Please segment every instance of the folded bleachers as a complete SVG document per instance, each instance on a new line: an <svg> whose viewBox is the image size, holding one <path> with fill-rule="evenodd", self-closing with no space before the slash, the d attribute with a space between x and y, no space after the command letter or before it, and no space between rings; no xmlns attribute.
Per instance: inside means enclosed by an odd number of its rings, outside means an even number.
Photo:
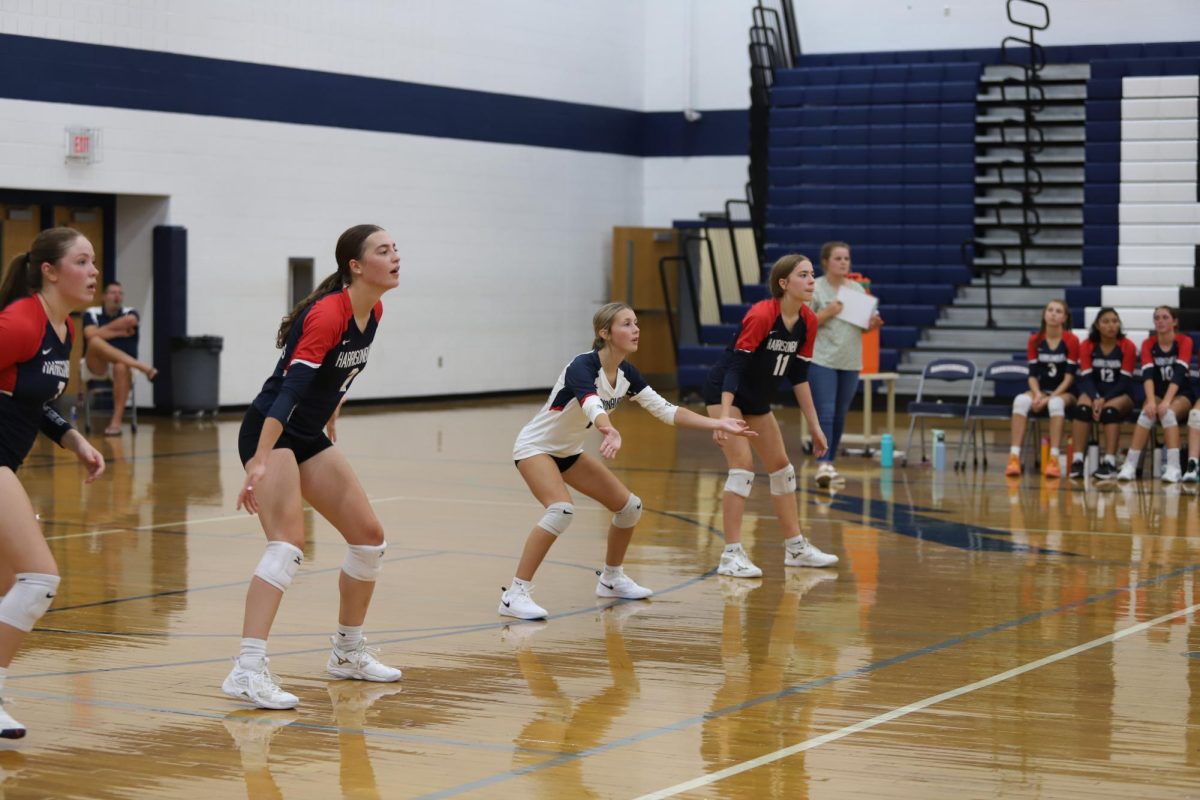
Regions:
<svg viewBox="0 0 1200 800"><path fill-rule="evenodd" d="M850 243L855 267L872 281L872 292L880 298L880 311L888 323L880 337L889 365L898 361L898 350L916 345L921 329L936 321L940 305L953 302L955 287L970 281L970 272L962 263L961 244L973 236L974 209L975 107L981 64L972 61L899 64L811 64L802 57L799 68L778 70L771 97L766 264L788 252L802 252L816 260L824 241L841 240Z"/></svg>
<svg viewBox="0 0 1200 800"><path fill-rule="evenodd" d="M1195 309L1196 286L1200 285L1200 216L1197 138L1200 121L1200 44L1194 44L1190 54L1112 57L1093 63L1088 97L1083 286L1075 298L1087 307L1083 322L1090 324L1100 306L1115 306L1127 328L1151 328L1153 308L1160 305L1182 306L1181 325L1186 329L1200 326L1200 316Z"/></svg>

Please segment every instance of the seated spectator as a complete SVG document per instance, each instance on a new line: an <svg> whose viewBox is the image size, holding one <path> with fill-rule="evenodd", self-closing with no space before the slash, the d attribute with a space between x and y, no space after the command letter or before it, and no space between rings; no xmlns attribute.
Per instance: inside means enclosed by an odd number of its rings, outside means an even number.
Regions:
<svg viewBox="0 0 1200 800"><path fill-rule="evenodd" d="M1050 454L1042 469L1047 478L1058 478L1061 474L1058 459L1066 412L1076 401L1071 389L1078 363L1080 343L1070 329L1070 311L1062 300L1051 300L1044 308L1040 330L1032 334L1028 340L1027 353L1029 368L1029 390L1017 396L1013 404L1011 449L1006 472L1007 477L1021 475L1020 451L1029 413L1047 412L1050 419Z"/></svg>
<svg viewBox="0 0 1200 800"><path fill-rule="evenodd" d="M1142 343L1141 364L1146 398L1136 424L1125 461L1116 478L1122 481L1134 480L1142 451L1156 422L1161 426L1167 451L1167 465L1161 476L1162 482L1175 483L1181 481L1179 419L1188 416L1195 400L1189 375L1193 344L1191 337L1178 333L1178 311L1170 306L1159 306L1153 312L1154 332Z"/></svg>
<svg viewBox="0 0 1200 800"><path fill-rule="evenodd" d="M124 411L131 387L131 370L141 371L151 381L158 373L154 367L137 359L139 316L135 308L123 306L123 291L120 282L110 281L105 286L103 305L90 307L83 313L83 354L81 362L81 376L85 386L102 381L111 381L113 390L112 416L103 433L107 436L120 436Z"/></svg>
<svg viewBox="0 0 1200 800"><path fill-rule="evenodd" d="M1091 423L1096 422L1102 425L1104 456L1093 476L1098 479L1111 479L1117 474L1116 457L1121 423L1133 408L1133 374L1137 364L1137 350L1123 332L1119 316L1113 308L1105 307L1100 309L1093 323L1087 340L1082 344L1079 365L1078 397L1072 429L1075 448L1070 475L1071 479L1083 479L1085 469L1085 458Z"/></svg>

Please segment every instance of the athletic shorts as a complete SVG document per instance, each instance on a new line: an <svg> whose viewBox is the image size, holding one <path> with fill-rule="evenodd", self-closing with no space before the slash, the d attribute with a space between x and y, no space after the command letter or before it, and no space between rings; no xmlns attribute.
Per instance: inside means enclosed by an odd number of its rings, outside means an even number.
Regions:
<svg viewBox="0 0 1200 800"><path fill-rule="evenodd" d="M275 444L274 449L289 449L294 453L297 463L302 463L330 447L332 443L325 434L321 433L314 437L297 437L285 429ZM238 442L239 454L243 466L254 456L265 419L261 412L252 407L246 412L239 434Z"/></svg>
<svg viewBox="0 0 1200 800"><path fill-rule="evenodd" d="M720 406L724 376L724 372L713 369L709 374L702 391L703 400L706 406ZM741 411L744 416L754 416L763 415L771 412L770 400L760 401L738 392L734 394L733 406Z"/></svg>
<svg viewBox="0 0 1200 800"><path fill-rule="evenodd" d="M547 454L552 458L559 469L560 473L564 473L568 470L575 464L582 454L582 453L564 457ZM513 464L519 464L521 460L515 460Z"/></svg>

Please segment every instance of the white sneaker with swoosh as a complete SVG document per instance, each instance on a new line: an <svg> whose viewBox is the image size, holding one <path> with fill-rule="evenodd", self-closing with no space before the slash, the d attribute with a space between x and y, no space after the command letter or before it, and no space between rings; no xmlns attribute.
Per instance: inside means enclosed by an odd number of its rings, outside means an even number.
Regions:
<svg viewBox="0 0 1200 800"><path fill-rule="evenodd" d="M597 596L628 599L643 599L653 595L653 590L639 585L622 571L615 575L606 577L604 573L597 571L599 578L595 592Z"/></svg>
<svg viewBox="0 0 1200 800"><path fill-rule="evenodd" d="M515 584L503 591L498 609L499 614L525 620L542 619L547 618L547 611L535 603L530 596L531 586L519 586Z"/></svg>

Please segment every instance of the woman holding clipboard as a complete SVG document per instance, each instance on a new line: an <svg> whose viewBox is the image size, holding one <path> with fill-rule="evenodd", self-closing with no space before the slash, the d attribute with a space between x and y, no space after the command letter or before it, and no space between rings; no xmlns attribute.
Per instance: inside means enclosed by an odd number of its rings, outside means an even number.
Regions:
<svg viewBox="0 0 1200 800"><path fill-rule="evenodd" d="M823 275L816 282L813 297L809 305L820 324L808 376L813 398L821 428L828 436L828 449L818 460L816 483L823 488L841 479L833 464L845 426L846 415L857 391L859 375L862 367L862 334L864 330L874 330L884 323L874 310L866 312L853 302L854 308L848 309L838 295L865 294L864 288L849 278L851 264L849 244L832 240L823 245L820 258Z"/></svg>

